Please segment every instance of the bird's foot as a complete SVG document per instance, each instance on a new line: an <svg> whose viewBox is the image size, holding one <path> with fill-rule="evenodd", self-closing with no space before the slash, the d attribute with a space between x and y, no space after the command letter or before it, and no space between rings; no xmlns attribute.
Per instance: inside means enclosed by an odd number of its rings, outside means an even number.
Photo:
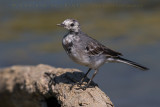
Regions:
<svg viewBox="0 0 160 107"><path fill-rule="evenodd" d="M78 87L79 87L83 84L80 82L76 82L78 83L73 83L71 87L70 88L71 91L72 89L75 85Z"/></svg>
<svg viewBox="0 0 160 107"><path fill-rule="evenodd" d="M77 82L76 84L79 88L81 86L83 82Z"/></svg>
<svg viewBox="0 0 160 107"><path fill-rule="evenodd" d="M85 86L82 86L83 85L87 85L82 83L84 82L78 82L73 84L72 85L70 88L71 91L72 89L75 85L79 88L75 88L78 89L82 89L82 87L83 87L83 90ZM88 87L86 87L86 88L87 88Z"/></svg>
<svg viewBox="0 0 160 107"><path fill-rule="evenodd" d="M89 87L86 85L84 86L79 86L79 88L76 88L77 90L82 89L83 90L87 90L85 89Z"/></svg>

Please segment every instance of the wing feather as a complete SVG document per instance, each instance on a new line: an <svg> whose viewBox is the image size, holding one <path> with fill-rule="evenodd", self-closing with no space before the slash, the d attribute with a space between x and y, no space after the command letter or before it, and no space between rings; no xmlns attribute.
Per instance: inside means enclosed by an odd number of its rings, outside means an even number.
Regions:
<svg viewBox="0 0 160 107"><path fill-rule="evenodd" d="M88 42L87 45L86 49L88 54L89 56L90 54L90 56L103 54L107 56L113 56L113 57L117 56L121 56L122 54L113 50L112 50L101 44L97 42L95 42L91 41L93 42Z"/></svg>

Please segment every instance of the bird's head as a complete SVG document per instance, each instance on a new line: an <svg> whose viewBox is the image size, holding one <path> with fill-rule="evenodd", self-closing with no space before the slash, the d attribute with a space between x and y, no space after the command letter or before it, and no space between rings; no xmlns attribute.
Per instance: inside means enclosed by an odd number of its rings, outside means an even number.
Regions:
<svg viewBox="0 0 160 107"><path fill-rule="evenodd" d="M78 32L80 29L80 25L78 21L74 19L68 19L64 20L61 24L57 24L57 25L65 28L69 30L69 31Z"/></svg>

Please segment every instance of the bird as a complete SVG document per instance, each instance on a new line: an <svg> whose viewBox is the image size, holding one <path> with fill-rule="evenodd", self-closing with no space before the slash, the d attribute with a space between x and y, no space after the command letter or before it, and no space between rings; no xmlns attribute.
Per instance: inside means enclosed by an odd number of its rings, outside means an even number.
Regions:
<svg viewBox="0 0 160 107"><path fill-rule="evenodd" d="M84 76L80 81L78 84L82 90L88 88L91 82L99 70L99 69L103 64L113 62L111 63L115 62L127 64L140 69L141 70L145 71L149 69L137 63L127 59L123 58L121 53L113 50L105 46L96 40L86 34L87 33L82 32L79 22L75 19L67 19L62 22L62 23L56 25L65 28L69 32L63 36L62 43L64 49L69 57L75 62L81 65L85 66L89 68L85 75ZM95 71L91 78L85 86L82 86L82 84L87 76L88 74L91 70L93 70Z"/></svg>

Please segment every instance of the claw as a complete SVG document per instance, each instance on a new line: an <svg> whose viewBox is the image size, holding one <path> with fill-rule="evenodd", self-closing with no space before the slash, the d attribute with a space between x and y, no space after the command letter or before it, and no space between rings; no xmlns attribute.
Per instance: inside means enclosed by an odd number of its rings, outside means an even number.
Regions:
<svg viewBox="0 0 160 107"><path fill-rule="evenodd" d="M80 82L79 82L72 84L72 86L70 88L71 91L72 89L76 84L78 86L76 87L81 87L82 83Z"/></svg>
<svg viewBox="0 0 160 107"><path fill-rule="evenodd" d="M83 90L87 90L85 89L89 87L85 85L86 86L81 86L78 88L77 89L77 90L82 89Z"/></svg>

